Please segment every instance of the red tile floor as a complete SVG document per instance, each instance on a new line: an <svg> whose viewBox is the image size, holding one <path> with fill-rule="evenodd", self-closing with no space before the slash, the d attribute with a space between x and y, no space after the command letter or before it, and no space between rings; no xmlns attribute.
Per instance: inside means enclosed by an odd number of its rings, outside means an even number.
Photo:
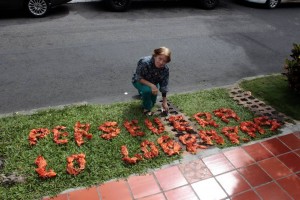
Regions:
<svg viewBox="0 0 300 200"><path fill-rule="evenodd" d="M207 156L199 156L198 154L190 157L177 164L169 165L145 175L137 175L131 176L126 179L111 181L91 188L74 190L63 193L51 199L54 200L196 200L200 199L207 200L262 200L285 200L300 199L300 132L298 130L292 133L282 134L266 140L238 147L226 149L219 151ZM43 198L43 200L47 200L51 198Z"/></svg>

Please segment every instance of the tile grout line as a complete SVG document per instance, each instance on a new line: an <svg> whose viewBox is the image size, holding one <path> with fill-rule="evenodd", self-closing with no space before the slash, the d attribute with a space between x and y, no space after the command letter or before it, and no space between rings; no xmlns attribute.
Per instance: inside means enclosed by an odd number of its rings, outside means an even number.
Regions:
<svg viewBox="0 0 300 200"><path fill-rule="evenodd" d="M180 168L179 166L178 168L180 172L181 172L183 176L186 180L188 184L186 185L190 187L198 199L200 200L200 198L197 193L192 186L192 183L190 183ZM199 159L205 164L200 157ZM208 167L207 169L209 170ZM203 180L205 180L204 178ZM182 185L181 187L183 187Z"/></svg>
<svg viewBox="0 0 300 200"><path fill-rule="evenodd" d="M261 168L258 164L256 160L253 161L256 161L252 164L238 168L236 170L237 172L244 180L250 187L250 189L236 194L231 196L232 197L243 193L247 191L251 191L250 190L254 192L260 199L264 199L260 196L262 195L259 195L255 189L255 187L258 187L264 184L267 184L275 180L272 179L273 178L268 175L271 179L271 181L270 181L266 183L261 184L257 186L252 186L252 185L248 180L248 179L243 176L239 170L240 169L245 168L252 165L256 165L260 168Z"/></svg>
<svg viewBox="0 0 300 200"><path fill-rule="evenodd" d="M294 150L287 145L289 144L286 144L282 139L281 141L280 136L275 137L285 146L289 149L292 150ZM291 134L293 134L292 132Z"/></svg>
<svg viewBox="0 0 300 200"><path fill-rule="evenodd" d="M152 174L155 181L159 188L165 199L167 199L167 198L164 191L159 182L159 181L156 176L154 171L150 173ZM158 194L157 192L156 194Z"/></svg>
<svg viewBox="0 0 300 200"><path fill-rule="evenodd" d="M294 198L292 197L291 197L290 193L285 189L278 183L278 180L282 180L294 175L298 176L297 175L297 172L295 172L288 166L277 157L291 153L294 153L293 150L290 150L290 152L287 152L273 157L276 157L279 161L280 162L290 170L291 174L289 174L283 177L281 177L275 180L274 178L274 180L279 187L280 188L287 194L288 194L289 198L290 196L292 200Z"/></svg>
<svg viewBox="0 0 300 200"><path fill-rule="evenodd" d="M163 189L159 183L159 182L155 174L153 172L154 177L156 181L159 185L161 190L167 200L167 197L165 196L165 192L172 191L172 190L180 188L186 186L190 186L188 187L192 188L193 192L194 192L198 199L200 199L196 192L194 190L192 186L191 187L192 183L190 183L184 175L180 168L177 166L180 164L173 166L170 167L177 167L179 171L184 178L186 180L187 184L181 185L170 189L164 190ZM168 168L170 168L169 166ZM166 167L165 169L167 169Z"/></svg>
<svg viewBox="0 0 300 200"><path fill-rule="evenodd" d="M98 184L96 188L99 199L100 200L102 200L102 195L100 189L100 185L102 184Z"/></svg>
<svg viewBox="0 0 300 200"><path fill-rule="evenodd" d="M283 164L281 160L278 159L277 156L272 153L261 141L260 143L264 149L271 153L272 157L263 159L258 161L257 161L254 159L257 166L271 178L271 181L263 184L257 185L259 186L252 187L252 186L253 185L249 184L254 192L262 199L264 198L255 190L259 187L269 184L273 182L281 188L284 192L285 193L287 194L288 192L280 186L280 185L275 178L274 178L263 168L259 165L259 161L260 162L264 160L267 160L272 158L276 158ZM289 175L288 175L284 177L282 177L282 179L291 175L290 173ZM246 150L245 152L251 157L251 156ZM279 140L278 136L274 137L277 138ZM286 165L285 166L289 169ZM289 193L288 196L290 197ZM289 133L292 134L294 133Z"/></svg>
<svg viewBox="0 0 300 200"><path fill-rule="evenodd" d="M239 193L233 195L229 195L229 197L233 197L239 195L248 191L253 191L260 199L264 199L260 196L262 195L259 195L255 189L254 185L253 187L250 183L240 172L239 169L245 168L252 165L256 164L257 166L261 168L258 164L258 161L255 160L242 146L240 148L251 158L253 159L254 163L247 165L242 167L236 168L226 155L224 155L227 160L231 163L234 168L235 169L230 171L237 171L237 172L244 180L250 187L250 189L248 190L243 191ZM263 183L266 184L267 184L273 181L275 180L267 173L267 174L272 180L270 182L266 183ZM257 187L259 187L261 184L260 185L255 187Z"/></svg>
<svg viewBox="0 0 300 200"><path fill-rule="evenodd" d="M255 162L248 165L243 166L238 168L233 165L233 162L232 165L234 166L235 170L241 177L250 187L249 191L250 190L254 191L254 188L247 179L243 176L239 170L240 169L242 169L250 166L255 164L256 162L256 160L249 155L248 152L246 152L241 146L240 149L244 151L244 152ZM240 193L234 194L228 197L232 197L240 194L249 190L246 190L241 192ZM228 158L229 162L231 161Z"/></svg>
<svg viewBox="0 0 300 200"><path fill-rule="evenodd" d="M126 185L130 193L132 200L134 200L135 199L133 194L132 190L128 181L128 178L124 179L124 180L126 183Z"/></svg>
<svg viewBox="0 0 300 200"><path fill-rule="evenodd" d="M223 198L226 199L231 197L231 195L229 195L225 189L226 188L223 188L222 184L217 180L216 176L213 176L213 178L224 192L225 193L227 197ZM232 171L234 171L233 169ZM218 176L219 176L219 175L218 174Z"/></svg>
<svg viewBox="0 0 300 200"><path fill-rule="evenodd" d="M293 198L288 191L283 188L278 182L277 180L281 180L289 177L295 174L293 173L291 174L290 174L284 177L282 177L276 180L274 178L274 182L286 195L287 193L287 196L291 198L292 200Z"/></svg>
<svg viewBox="0 0 300 200"><path fill-rule="evenodd" d="M231 172L235 170L235 166L233 165L232 164L229 160L224 154L223 152L219 153L222 154L225 158L234 168L234 169L221 173L220 174L214 175L206 164L203 160L202 158L201 160L204 164L208 170L209 170L212 175L213 176L209 178L213 178L225 193L227 197L223 198L225 199L230 198L230 196L227 192L223 187L219 181L218 181L216 177L220 175L225 174L229 172ZM208 178L204 179L202 180L207 180Z"/></svg>
<svg viewBox="0 0 300 200"><path fill-rule="evenodd" d="M289 193L283 188L282 187L277 181L278 180L286 178L294 174L296 174L278 158L278 156L283 155L288 153L290 152L288 152L281 154L277 155L277 156L275 155L271 152L270 151L264 144L260 144L273 155L272 156L272 157L261 160L257 162L257 165L273 180L267 183L262 184L258 186L254 187L255 191L256 191L257 188L271 183L273 182L274 183L286 194L292 199ZM276 179L271 176L265 169L260 166L259 162L270 159L273 159L271 158L275 158L290 170L292 173L280 178ZM289 148L291 153L292 150ZM261 197L261 195L258 196ZM289 133L292 134L294 133ZM278 139L277 136L276 138Z"/></svg>

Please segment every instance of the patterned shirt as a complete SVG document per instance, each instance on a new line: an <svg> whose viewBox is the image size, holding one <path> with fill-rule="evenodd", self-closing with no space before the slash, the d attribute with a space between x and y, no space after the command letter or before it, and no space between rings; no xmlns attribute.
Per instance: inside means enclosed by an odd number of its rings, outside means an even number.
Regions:
<svg viewBox="0 0 300 200"><path fill-rule="evenodd" d="M169 69L167 65L161 68L157 68L154 64L154 57L152 56L147 56L140 59L137 64L137 67L132 79L132 82L139 81L140 79L144 79L152 83L152 84L159 85L159 90L165 95L168 91L169 73Z"/></svg>

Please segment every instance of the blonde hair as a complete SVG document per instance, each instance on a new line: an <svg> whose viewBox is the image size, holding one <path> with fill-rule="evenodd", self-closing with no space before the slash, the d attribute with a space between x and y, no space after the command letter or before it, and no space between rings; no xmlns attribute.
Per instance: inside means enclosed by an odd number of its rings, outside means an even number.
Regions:
<svg viewBox="0 0 300 200"><path fill-rule="evenodd" d="M171 52L169 48L165 47L160 47L156 49L155 48L152 55L155 57L159 55L165 55L167 58L167 62L170 62L171 60Z"/></svg>

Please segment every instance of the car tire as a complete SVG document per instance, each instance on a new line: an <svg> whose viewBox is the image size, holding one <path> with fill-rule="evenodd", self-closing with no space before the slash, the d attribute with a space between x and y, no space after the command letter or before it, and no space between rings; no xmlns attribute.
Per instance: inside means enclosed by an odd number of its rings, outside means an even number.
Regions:
<svg viewBox="0 0 300 200"><path fill-rule="evenodd" d="M280 4L280 0L267 0L266 4L264 5L268 8L271 9L275 8Z"/></svg>
<svg viewBox="0 0 300 200"><path fill-rule="evenodd" d="M130 6L131 2L131 0L105 0L106 5L108 6L110 10L114 11L121 12L128 10Z"/></svg>
<svg viewBox="0 0 300 200"><path fill-rule="evenodd" d="M33 17L42 17L46 16L49 10L49 4L47 0L27 0L26 5L26 10L29 15Z"/></svg>
<svg viewBox="0 0 300 200"><path fill-rule="evenodd" d="M202 8L203 7L205 9L210 10L215 8L219 4L219 0L200 0L200 4Z"/></svg>

